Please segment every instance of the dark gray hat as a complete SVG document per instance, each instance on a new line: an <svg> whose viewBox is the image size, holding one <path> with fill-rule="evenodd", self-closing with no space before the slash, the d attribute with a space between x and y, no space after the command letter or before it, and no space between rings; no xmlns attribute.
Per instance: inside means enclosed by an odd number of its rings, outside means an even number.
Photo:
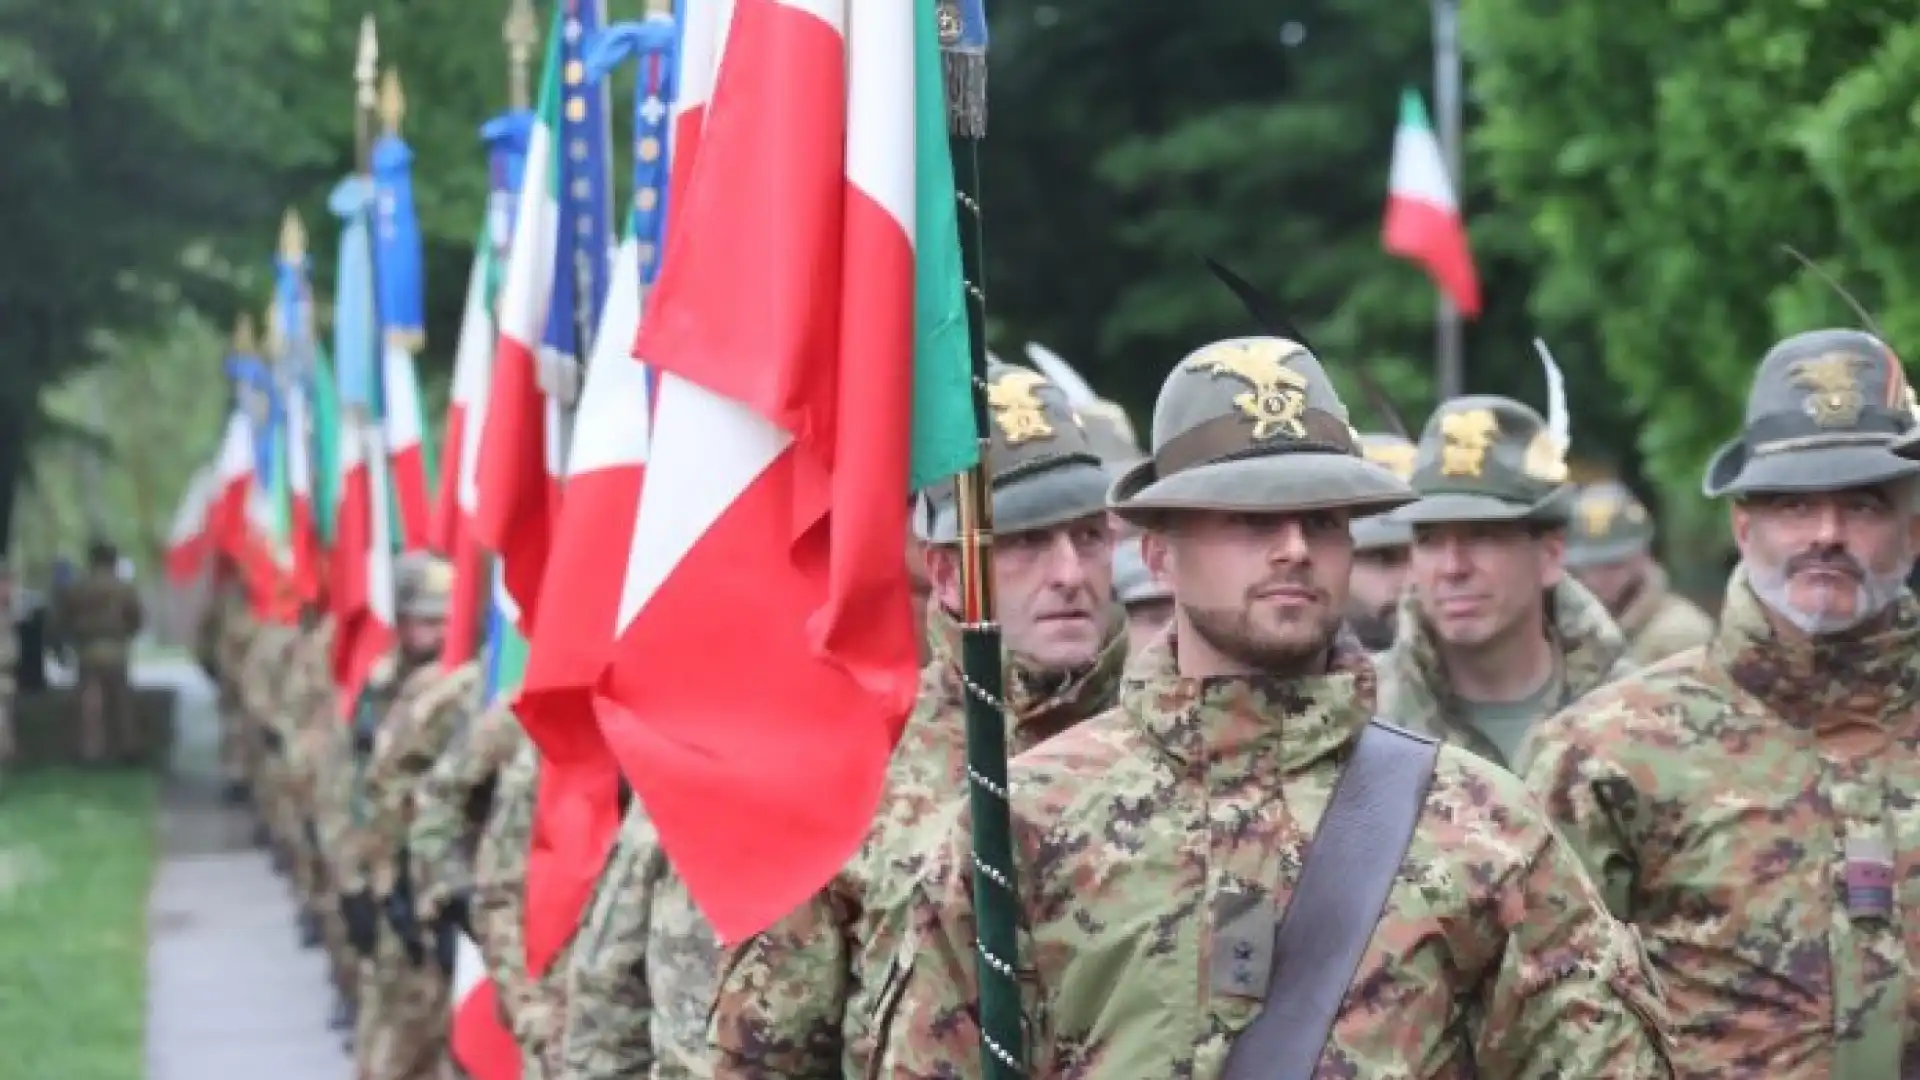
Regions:
<svg viewBox="0 0 1920 1080"><path fill-rule="evenodd" d="M1190 510L1303 511L1317 509L1345 509L1356 515L1384 512L1413 498L1406 484L1386 469L1363 458L1345 408L1318 360L1303 345L1275 337L1252 337L1215 342L1187 356L1167 377L1154 409L1151 457L1121 475L1108 496L1114 513L1143 527L1164 512Z"/></svg>
<svg viewBox="0 0 1920 1080"><path fill-rule="evenodd" d="M1004 534L1045 528L1103 512L1108 478L1079 418L1068 405L1063 392L1043 375L1026 368L991 360L988 367L990 440L986 461L991 480L994 532ZM956 543L960 536L955 484L948 480L928 489L913 515L915 535L924 542L939 545Z"/></svg>
<svg viewBox="0 0 1920 1080"><path fill-rule="evenodd" d="M1895 454L1895 442L1915 429L1911 393L1899 362L1881 340L1862 331L1829 329L1792 335L1775 345L1764 357L1750 389L1742 434L1724 445L1708 463L1702 487L1708 498L1763 493L1820 492L1876 485L1920 474L1920 464Z"/></svg>
<svg viewBox="0 0 1920 1080"><path fill-rule="evenodd" d="M1367 460L1382 466L1404 481L1411 481L1417 450L1413 442L1398 435L1379 433L1363 433L1360 437L1362 453ZM1350 524L1355 550L1360 552L1385 550L1410 546L1412 542L1412 527L1394 521L1390 513L1354 519Z"/></svg>
<svg viewBox="0 0 1920 1080"><path fill-rule="evenodd" d="M1117 542L1113 551L1113 581L1115 598L1124 606L1171 599L1172 593L1168 587L1154 579L1144 561L1141 537L1131 536Z"/></svg>
<svg viewBox="0 0 1920 1080"><path fill-rule="evenodd" d="M1569 568L1579 568L1619 562L1650 551L1654 536L1654 523L1645 506L1622 484L1611 480L1588 485L1580 489L1574 501L1564 561Z"/></svg>
<svg viewBox="0 0 1920 1080"><path fill-rule="evenodd" d="M1476 395L1445 401L1429 420L1419 440L1411 483L1420 498L1392 514L1393 521L1407 525L1507 521L1557 525L1565 523L1571 498L1564 452L1539 414L1525 404L1505 397Z"/></svg>

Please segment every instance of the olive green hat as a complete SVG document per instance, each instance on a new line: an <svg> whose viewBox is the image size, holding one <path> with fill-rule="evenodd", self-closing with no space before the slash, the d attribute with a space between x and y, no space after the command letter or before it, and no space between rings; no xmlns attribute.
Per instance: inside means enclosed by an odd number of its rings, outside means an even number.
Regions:
<svg viewBox="0 0 1920 1080"><path fill-rule="evenodd" d="M1102 512L1108 477L1081 423L1059 388L1034 370L990 360L987 370L990 440L986 462L991 479L993 531L1004 534L1050 527ZM926 490L913 518L916 538L939 546L959 542L959 521L955 484L948 480Z"/></svg>
<svg viewBox="0 0 1920 1080"><path fill-rule="evenodd" d="M1622 484L1611 480L1587 485L1579 490L1573 504L1564 562L1571 569L1620 562L1650 551L1654 536L1654 523L1645 506Z"/></svg>
<svg viewBox="0 0 1920 1080"><path fill-rule="evenodd" d="M430 619L447 617L454 581L453 568L447 560L426 552L409 552L396 561L395 572L396 614L402 617Z"/></svg>
<svg viewBox="0 0 1920 1080"><path fill-rule="evenodd" d="M1419 440L1411 483L1420 498L1392 514L1392 520L1407 525L1485 522L1517 522L1564 525L1571 500L1564 451L1540 415L1525 404L1506 397L1475 395L1445 401L1429 420Z"/></svg>
<svg viewBox="0 0 1920 1080"><path fill-rule="evenodd" d="M1136 604L1172 599L1172 592L1168 587L1154 579L1144 561L1141 538L1133 535L1118 542L1113 549L1113 581L1115 598L1124 606L1130 607Z"/></svg>
<svg viewBox="0 0 1920 1080"><path fill-rule="evenodd" d="M1417 452L1416 444L1405 438L1394 434L1364 433L1360 436L1362 454L1366 459L1382 466L1404 481L1410 481ZM1385 550L1409 546L1412 542L1411 527L1394 521L1390 514L1354 519L1350 524L1355 550L1361 552Z"/></svg>
<svg viewBox="0 0 1920 1080"><path fill-rule="evenodd" d="M1125 520L1144 527L1168 511L1215 510L1264 512L1345 509L1356 515L1378 513L1403 504L1414 497L1406 484L1386 469L1363 458L1345 408L1318 360L1303 345L1274 336L1228 339L1202 348L1182 360L1166 379L1154 409L1151 456L1119 477L1108 496L1112 510Z"/></svg>
<svg viewBox="0 0 1920 1080"><path fill-rule="evenodd" d="M1907 378L1893 354L1878 338L1862 331L1831 329L1796 334L1779 342L1763 358L1750 389L1742 434L1724 445L1708 463L1702 487L1709 498L1761 493L1817 492L1871 486L1920 474L1920 464L1896 455L1892 445L1914 428Z"/></svg>

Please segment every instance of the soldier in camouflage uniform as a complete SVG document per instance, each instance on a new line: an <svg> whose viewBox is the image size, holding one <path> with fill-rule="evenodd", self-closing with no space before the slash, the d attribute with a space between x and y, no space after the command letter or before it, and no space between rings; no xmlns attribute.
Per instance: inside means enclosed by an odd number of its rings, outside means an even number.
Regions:
<svg viewBox="0 0 1920 1080"><path fill-rule="evenodd" d="M414 552L396 564L395 583L398 645L377 663L354 708L348 757L334 762L328 776L333 811L321 828L341 909L359 958L358 1028L354 1039L357 1068L366 1080L436 1080L447 1075L446 1036L448 1005L446 981L418 940L405 940L389 925L383 899L393 886L396 864L387 839L374 831L382 827L366 779L385 731L401 725L417 699L446 676L436 663L442 647L451 578L444 561Z"/></svg>
<svg viewBox="0 0 1920 1080"><path fill-rule="evenodd" d="M195 640L196 659L216 688L218 700L220 765L229 803L245 801L246 787L242 744L244 731L239 721L237 703L229 700L229 675L222 671L222 661L226 655L226 645L235 621L246 617L244 592L240 585L232 562L223 555L217 559L207 602L196 625Z"/></svg>
<svg viewBox="0 0 1920 1080"><path fill-rule="evenodd" d="M1583 486L1575 501L1565 561L1567 568L1608 608L1627 642L1629 660L1641 667L1710 641L1713 631L1713 620L1692 602L1670 590L1666 572L1651 555L1655 525L1645 506L1624 486L1614 481Z"/></svg>
<svg viewBox="0 0 1920 1080"><path fill-rule="evenodd" d="M286 779L301 816L294 879L303 909L303 926L310 926L327 953L330 973L336 993L333 1026L340 1030L351 1030L352 1001L357 994L356 957L335 899L336 893L319 831L321 771L330 749L343 734L335 699L331 659L335 624L323 601L310 606L303 615L303 628L291 654L286 681L286 708L290 721L290 736L285 759Z"/></svg>
<svg viewBox="0 0 1920 1080"><path fill-rule="evenodd" d="M1571 500L1563 454L1536 411L1501 397L1469 396L1444 403L1430 419L1418 445L1411 482L1419 498L1389 518L1413 530L1408 589L1400 604L1394 645L1379 658L1381 717L1465 747L1493 761L1507 764L1530 725L1631 669L1620 633L1598 600L1563 573L1564 532Z"/></svg>
<svg viewBox="0 0 1920 1080"><path fill-rule="evenodd" d="M568 971L558 1075L574 1080L615 1080L627 1077L650 1077L654 1080L698 1080L713 1075L707 1029L723 954L719 940L667 860L652 823L638 799L630 801L612 857L583 922Z"/></svg>
<svg viewBox="0 0 1920 1080"><path fill-rule="evenodd" d="M298 627L267 620L261 624L247 649L240 677L240 706L256 743L249 756L253 772L248 778L261 822L265 827L276 870L290 872L291 855L299 828L300 810L292 801L284 765L288 729L282 708L287 666L298 637Z"/></svg>
<svg viewBox="0 0 1920 1080"><path fill-rule="evenodd" d="M1826 330L1789 336L1765 355L1749 394L1744 431L1711 459L1703 487L1708 497L1732 499L1732 534L1744 560L1732 577L1714 639L1591 696L1540 726L1522 756L1524 776L1604 889L1615 912L1638 926L1671 999L1678 1075L1689 1080L1810 1080L1920 1076L1920 998L1913 981L1920 954L1920 926L1911 917L1920 880L1920 761L1920 604L1903 582L1917 552L1914 500L1920 467L1888 451L1896 436L1912 430L1909 390L1897 360L1879 340L1856 331Z"/></svg>
<svg viewBox="0 0 1920 1080"><path fill-rule="evenodd" d="M1392 647L1397 613L1407 579L1410 549L1413 537L1412 528L1385 515L1371 515L1354 519L1351 524L1356 556L1350 582L1347 624L1364 647L1378 652ZM1411 441L1392 434L1361 434L1360 443L1365 458L1388 469L1404 481L1411 482L1417 449Z"/></svg>
<svg viewBox="0 0 1920 1080"><path fill-rule="evenodd" d="M1139 535L1119 539L1115 545L1113 559L1114 592L1126 613L1130 655L1138 654L1166 629L1172 617L1172 593L1164 584L1155 580L1145 564Z"/></svg>
<svg viewBox="0 0 1920 1080"><path fill-rule="evenodd" d="M732 958L713 1012L714 1076L744 1078L861 1076L874 1047L868 1024L898 929L882 922L912 881L937 807L964 792L964 725L957 612L961 607L958 510L951 483L932 491L915 522L927 543L934 604L928 616L935 657L923 670L918 701L891 761L877 817L862 848L826 889L793 914L745 944ZM1033 371L995 363L989 367L995 592L1006 651L1010 748L1026 750L1112 705L1127 646L1124 623L1111 597L1112 537L1104 503L1108 477L1058 388ZM631 1034L645 1014L636 1009L626 1029ZM615 1031L613 1020L600 1020L595 1032ZM629 985L629 1002L646 989Z"/></svg>
<svg viewBox="0 0 1920 1080"><path fill-rule="evenodd" d="M423 783L412 835L424 919L437 926L455 925L473 938L495 987L502 1021L522 1048L521 1076L533 1080L557 1076L558 1032L566 968L565 950L537 980L528 970L523 928L526 873L537 795L539 753L504 700L490 707L460 733Z"/></svg>
<svg viewBox="0 0 1920 1080"><path fill-rule="evenodd" d="M96 541L90 548L87 574L58 595L53 618L60 638L72 647L77 663L77 686L82 760L91 763L105 762L111 756L123 762L138 762L144 741L137 729L128 670L133 640L141 628L144 614L137 590L116 573L118 554L111 544Z"/></svg>
<svg viewBox="0 0 1920 1080"><path fill-rule="evenodd" d="M1145 532L1147 562L1175 593L1173 630L1130 664L1118 707L1017 757L1008 777L1022 929L1020 961L1031 1078L1217 1080L1233 1043L1261 1013L1274 934L1320 816L1374 710L1369 656L1341 626L1352 551L1349 517L1384 511L1414 498L1404 481L1361 457L1343 407L1318 361L1300 345L1271 337L1223 341L1194 352L1171 373L1155 407L1153 456L1114 484L1111 505ZM1470 754L1443 745L1412 838L1314 1072L1315 1077L1526 1078L1666 1076L1657 1027L1659 1004L1631 935L1608 915L1582 870L1512 776ZM889 1036L874 1075L904 1079L983 1075L976 1009L976 950L966 803L951 813L948 839L912 893L914 935L895 961L878 1024Z"/></svg>

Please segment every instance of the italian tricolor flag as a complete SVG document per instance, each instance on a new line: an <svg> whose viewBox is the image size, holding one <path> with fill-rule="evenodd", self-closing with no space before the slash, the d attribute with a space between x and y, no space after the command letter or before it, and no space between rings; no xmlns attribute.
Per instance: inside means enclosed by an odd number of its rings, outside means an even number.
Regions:
<svg viewBox="0 0 1920 1080"><path fill-rule="evenodd" d="M934 0L739 0L682 7L687 55L715 42L710 72L681 70L693 86L712 85L697 139L677 138L675 169L688 177L634 353L660 373L654 425L620 610L633 613L601 685L601 728L657 828L668 856L723 939L736 942L770 924L828 881L855 849L872 818L888 759L916 692L918 657L903 550L915 461L962 467L975 448Z"/></svg>
<svg viewBox="0 0 1920 1080"><path fill-rule="evenodd" d="M555 9L555 29L549 37L535 123L531 133L499 310L499 337L477 466L477 504L472 523L481 542L496 553L503 577L508 611L524 635L534 624L538 592L550 548L564 466L553 416L537 379L538 364L554 286L555 254L558 244L560 163L554 151L563 98L559 66L565 8Z"/></svg>
<svg viewBox="0 0 1920 1080"><path fill-rule="evenodd" d="M1441 148L1418 92L1407 90L1403 95L1392 160L1389 195L1383 231L1384 250L1420 264L1460 312L1469 317L1477 316L1481 308L1480 288L1458 203Z"/></svg>

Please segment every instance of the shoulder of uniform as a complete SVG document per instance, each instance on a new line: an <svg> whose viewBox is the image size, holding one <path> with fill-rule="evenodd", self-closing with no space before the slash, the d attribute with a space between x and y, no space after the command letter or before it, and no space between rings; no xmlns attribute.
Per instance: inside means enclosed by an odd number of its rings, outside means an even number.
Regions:
<svg viewBox="0 0 1920 1080"><path fill-rule="evenodd" d="M480 684L480 673L476 664L465 664L451 671L432 669L433 679L417 689L416 708L423 714L430 714L448 706L462 702L476 691Z"/></svg>
<svg viewBox="0 0 1920 1080"><path fill-rule="evenodd" d="M1708 677L1705 648L1696 646L1655 662L1596 689L1536 725L1528 740L1537 747L1574 748L1610 756L1631 751L1649 736L1669 736L1685 724L1685 714L1716 708L1725 695L1717 681Z"/></svg>

